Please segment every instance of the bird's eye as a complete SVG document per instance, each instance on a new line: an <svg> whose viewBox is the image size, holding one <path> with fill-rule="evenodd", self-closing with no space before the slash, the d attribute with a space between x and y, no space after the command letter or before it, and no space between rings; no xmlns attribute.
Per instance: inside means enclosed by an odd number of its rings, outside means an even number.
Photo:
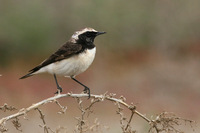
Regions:
<svg viewBox="0 0 200 133"><path fill-rule="evenodd" d="M91 33L87 33L86 36L88 37L92 37L92 34Z"/></svg>

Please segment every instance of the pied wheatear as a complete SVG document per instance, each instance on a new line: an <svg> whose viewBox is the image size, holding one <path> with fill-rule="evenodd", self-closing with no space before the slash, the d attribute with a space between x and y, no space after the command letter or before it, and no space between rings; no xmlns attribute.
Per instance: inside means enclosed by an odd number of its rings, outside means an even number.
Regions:
<svg viewBox="0 0 200 133"><path fill-rule="evenodd" d="M84 87L84 92L88 94L90 98L90 89L75 78L75 76L83 72L90 66L94 59L95 58L96 48L94 44L94 39L99 35L106 33L107 32L99 32L95 30L92 28L85 28L79 31L76 31L68 41L54 53L48 58L46 59L40 64L34 68L29 71L29 73L19 79L23 79L32 76L36 74L47 72L48 73L53 74L56 84L58 89L56 93L58 93L62 92L62 89L58 83L56 75L62 75L68 77L69 77Z"/></svg>

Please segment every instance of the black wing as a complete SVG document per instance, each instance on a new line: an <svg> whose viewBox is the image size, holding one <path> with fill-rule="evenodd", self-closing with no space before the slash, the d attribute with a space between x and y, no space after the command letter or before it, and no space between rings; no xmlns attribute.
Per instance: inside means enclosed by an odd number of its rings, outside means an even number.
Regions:
<svg viewBox="0 0 200 133"><path fill-rule="evenodd" d="M55 62L60 61L64 59L68 58L74 55L79 53L82 49L82 45L80 44L69 42L68 42L65 44L54 53L48 58L41 63L41 64L30 70L28 74L20 78L21 79L26 78L33 75L31 74L37 71L41 68Z"/></svg>

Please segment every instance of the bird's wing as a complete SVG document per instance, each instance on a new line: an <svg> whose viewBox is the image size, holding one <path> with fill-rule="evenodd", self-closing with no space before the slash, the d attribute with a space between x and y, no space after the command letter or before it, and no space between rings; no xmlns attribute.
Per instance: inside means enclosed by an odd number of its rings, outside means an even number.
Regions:
<svg viewBox="0 0 200 133"><path fill-rule="evenodd" d="M29 71L30 72L32 73L37 71L41 68L55 62L60 61L64 59L68 58L74 55L79 53L82 49L82 45L76 43L68 42L65 44L54 53L48 58L41 63L41 64L34 68Z"/></svg>

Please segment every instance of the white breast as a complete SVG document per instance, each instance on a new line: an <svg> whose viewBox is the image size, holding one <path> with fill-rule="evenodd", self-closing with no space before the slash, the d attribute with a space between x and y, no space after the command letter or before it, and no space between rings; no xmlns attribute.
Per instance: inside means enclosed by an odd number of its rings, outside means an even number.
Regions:
<svg viewBox="0 0 200 133"><path fill-rule="evenodd" d="M61 75L66 76L75 76L83 72L90 66L94 59L96 51L96 47L92 49L88 49L81 53L73 56L69 58L53 63L46 66L40 69L37 73L46 72L53 74Z"/></svg>

